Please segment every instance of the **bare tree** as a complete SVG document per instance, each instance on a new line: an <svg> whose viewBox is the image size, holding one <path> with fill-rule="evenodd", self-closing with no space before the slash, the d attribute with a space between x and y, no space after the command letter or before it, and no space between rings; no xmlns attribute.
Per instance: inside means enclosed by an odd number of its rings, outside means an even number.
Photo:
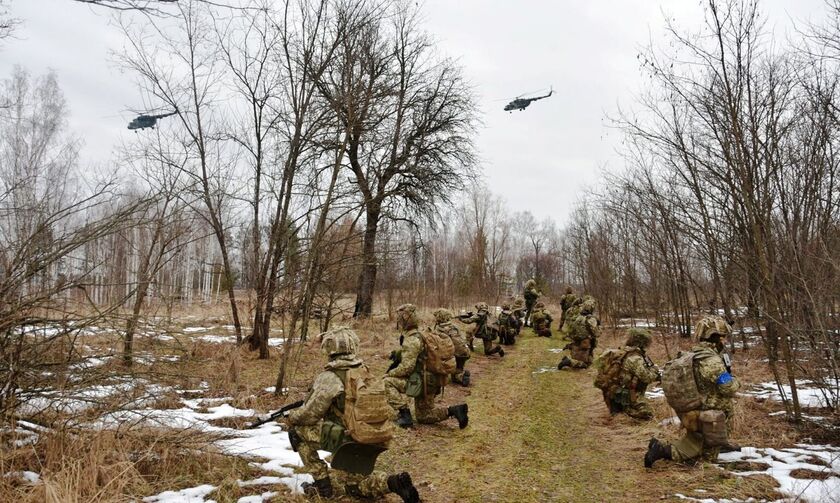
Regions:
<svg viewBox="0 0 840 503"><path fill-rule="evenodd" d="M174 166L183 165L190 178L187 188L199 194L205 210L200 213L212 228L220 249L232 319L238 341L242 341L242 328L234 289L235 275L230 255L226 212L229 208L231 192L235 191L233 168L234 160L229 157L222 142L223 123L217 100L222 92L217 47L210 22L197 3L192 0L178 3L178 26L174 31L166 30L153 23L144 27L153 31L133 33L128 25L123 27L133 52L123 55L124 64L139 75L149 94L177 112L181 148L168 163Z"/></svg>
<svg viewBox="0 0 840 503"><path fill-rule="evenodd" d="M372 4L348 5L348 9L361 13L352 30L347 33L330 69L321 80L320 89L331 105L343 128L348 131L347 154L352 181L358 189L365 215L362 267L357 286L355 316L366 317L371 315L377 275L377 238L380 222L410 215L415 222L418 216L432 216L438 203L449 201L453 193L470 177L473 158L471 136L475 120L475 109L469 89L454 62L435 58L431 41L419 28L417 11L402 2L389 7L391 11L379 13Z"/></svg>
<svg viewBox="0 0 840 503"><path fill-rule="evenodd" d="M44 355L57 345L72 353L73 347L60 345L68 335L92 323L110 310L93 304L87 292L96 270L101 264L88 262L83 254L87 244L122 231L133 215L147 205L147 198L137 198L127 203L120 202L116 184L110 178L99 182L90 177L88 187L78 184L78 141L66 133L67 108L54 73L35 80L18 67L12 77L2 83L1 99L12 105L0 113L0 264L0 408L5 413L14 413L16 398L22 388L38 390L44 369L51 363ZM112 308L123 303L121 298ZM61 353L65 360L70 354Z"/></svg>

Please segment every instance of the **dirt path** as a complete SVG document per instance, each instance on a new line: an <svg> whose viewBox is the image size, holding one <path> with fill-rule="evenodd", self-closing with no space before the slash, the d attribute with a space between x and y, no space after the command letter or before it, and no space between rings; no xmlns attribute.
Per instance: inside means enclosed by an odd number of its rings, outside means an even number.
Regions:
<svg viewBox="0 0 840 503"><path fill-rule="evenodd" d="M467 363L475 379L470 391L449 387L443 399L444 403L457 403L463 394L470 407L470 426L461 432L451 424L424 426L399 437L384 460L391 467L409 470L422 485L421 492L426 502L476 502L619 501L639 492L634 489L643 473L640 462L647 433L641 429L629 439L616 429L616 421L610 419L592 382L592 372L557 372L555 367L560 357L548 349L562 346L556 336L552 339L538 338L526 333L502 361L477 354ZM650 499L658 500L661 493Z"/></svg>

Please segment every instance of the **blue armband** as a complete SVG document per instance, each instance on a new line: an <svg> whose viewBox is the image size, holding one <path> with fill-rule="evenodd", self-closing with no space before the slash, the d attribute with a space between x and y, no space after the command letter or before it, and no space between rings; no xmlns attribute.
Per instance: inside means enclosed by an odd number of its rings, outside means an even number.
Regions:
<svg viewBox="0 0 840 503"><path fill-rule="evenodd" d="M717 378L716 383L718 385L723 385L731 383L733 379L732 375L728 372L724 372Z"/></svg>

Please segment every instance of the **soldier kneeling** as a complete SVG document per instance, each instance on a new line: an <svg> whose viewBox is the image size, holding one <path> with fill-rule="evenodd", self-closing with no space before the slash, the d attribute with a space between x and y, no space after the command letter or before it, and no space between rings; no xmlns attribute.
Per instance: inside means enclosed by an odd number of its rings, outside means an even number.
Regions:
<svg viewBox="0 0 840 503"><path fill-rule="evenodd" d="M646 420L653 417L653 411L645 396L647 386L659 379L659 373L655 366L645 353L646 349L651 344L651 335L649 331L635 328L629 330L625 347L617 349L608 349L595 361L598 372L594 382L595 386L602 390L604 400L612 414L623 412L633 418Z"/></svg>
<svg viewBox="0 0 840 503"><path fill-rule="evenodd" d="M324 370L314 380L311 391L301 407L292 411L287 418L289 439L293 448L300 456L305 470L313 476L314 483L304 483L304 494L328 499L336 495L369 498L379 498L388 493L395 493L408 503L419 503L420 499L409 474L405 472L390 476L380 471L372 471L376 456L387 448L387 443L393 435L392 410L388 405L382 380L370 376L367 368L355 354L359 344L358 338L352 330L342 328L322 334L321 350L330 358ZM326 463L319 457L318 450L326 450L334 453L333 464L335 483L331 479ZM347 462L340 460L340 449L354 449ZM348 471L336 469L340 465ZM361 468L353 463L366 465Z"/></svg>

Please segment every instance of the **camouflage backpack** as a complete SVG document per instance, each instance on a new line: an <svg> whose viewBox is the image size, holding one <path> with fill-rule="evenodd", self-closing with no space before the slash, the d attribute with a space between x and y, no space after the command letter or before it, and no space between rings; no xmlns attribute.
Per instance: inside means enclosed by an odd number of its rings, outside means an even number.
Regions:
<svg viewBox="0 0 840 503"><path fill-rule="evenodd" d="M578 315L570 321L568 337L573 341L577 343L590 338L594 336L590 331L588 325L588 320L587 316L582 315Z"/></svg>
<svg viewBox="0 0 840 503"><path fill-rule="evenodd" d="M623 364L627 356L634 352L639 352L634 348L621 348L619 349L607 349L603 354L599 356L596 362L597 374L594 380L594 386L602 390L606 391L617 385L620 377Z"/></svg>
<svg viewBox="0 0 840 503"><path fill-rule="evenodd" d="M387 444L394 435L392 417L392 409L388 403L386 390L382 379L371 375L367 367L363 365L346 370L343 380L345 389L343 418L346 431L356 442L364 444Z"/></svg>
<svg viewBox="0 0 840 503"><path fill-rule="evenodd" d="M447 376L452 374L456 368L454 345L450 337L436 332L437 331L426 331L420 333L425 349L425 362L426 370L434 374Z"/></svg>
<svg viewBox="0 0 840 503"><path fill-rule="evenodd" d="M512 314L503 310L498 316L497 321L499 328L500 333L507 335L513 332L514 328L512 325Z"/></svg>
<svg viewBox="0 0 840 503"><path fill-rule="evenodd" d="M668 404L678 413L687 412L700 409L705 398L697 386L694 373L694 362L696 354L692 352L681 352L676 358L666 363L662 373L662 387Z"/></svg>

